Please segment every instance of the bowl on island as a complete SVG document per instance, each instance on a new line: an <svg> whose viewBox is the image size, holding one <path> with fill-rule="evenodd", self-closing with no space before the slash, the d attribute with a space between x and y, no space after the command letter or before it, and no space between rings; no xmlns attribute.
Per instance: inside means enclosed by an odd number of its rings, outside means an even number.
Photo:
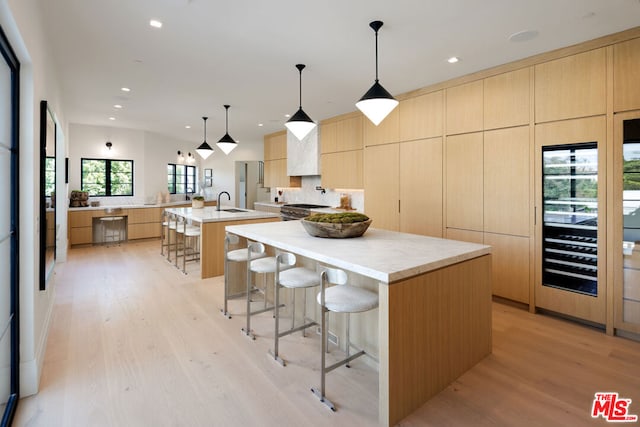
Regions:
<svg viewBox="0 0 640 427"><path fill-rule="evenodd" d="M362 236L373 221L364 214L352 212L344 212L346 213L315 214L302 219L301 222L308 234L315 237L330 238L350 238Z"/></svg>

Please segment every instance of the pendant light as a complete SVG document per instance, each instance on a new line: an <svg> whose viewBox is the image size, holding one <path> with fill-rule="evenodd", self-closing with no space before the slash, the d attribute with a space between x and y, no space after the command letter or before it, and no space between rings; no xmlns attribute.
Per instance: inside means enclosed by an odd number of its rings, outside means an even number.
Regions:
<svg viewBox="0 0 640 427"><path fill-rule="evenodd" d="M230 107L230 105L224 105L226 112L226 132L224 136L217 142L218 147L227 155L237 146L237 142L228 134L228 110Z"/></svg>
<svg viewBox="0 0 640 427"><path fill-rule="evenodd" d="M299 71L299 109L284 125L295 135L298 140L302 140L312 129L316 127L316 123L302 110L302 71L306 66L303 64L296 64L296 67Z"/></svg>
<svg viewBox="0 0 640 427"><path fill-rule="evenodd" d="M206 121L209 117L202 117L204 122L204 140L202 144L196 148L196 152L204 159L207 159L214 151L212 147L207 143L206 138Z"/></svg>
<svg viewBox="0 0 640 427"><path fill-rule="evenodd" d="M378 126L390 112L398 105L398 101L385 89L379 84L378 73L378 31L383 25L383 21L373 21L368 25L374 30L375 34L376 73L375 81L373 85L355 105L374 125Z"/></svg>

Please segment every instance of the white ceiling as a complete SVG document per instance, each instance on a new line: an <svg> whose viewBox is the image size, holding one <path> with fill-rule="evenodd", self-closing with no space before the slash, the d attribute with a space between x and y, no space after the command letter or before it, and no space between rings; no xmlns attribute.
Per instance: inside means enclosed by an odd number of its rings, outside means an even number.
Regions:
<svg viewBox="0 0 640 427"><path fill-rule="evenodd" d="M224 133L224 104L230 104L229 133L238 141L261 141L264 134L283 129L286 113L293 114L298 108L298 74L295 63L307 64L303 74L303 108L316 121L355 110L354 104L373 83L375 73L374 36L368 22L381 19L385 23L379 33L379 82L395 95L469 73L637 26L640 22L640 0L227 0L41 0L45 30L51 41L57 69L62 84L64 112L68 122L149 130L198 144L202 141L202 115L208 115L207 139L212 146ZM524 30L537 30L538 37L524 42L509 42L509 35ZM164 22L162 30L149 27L150 18ZM454 66L445 60L454 54L462 59ZM119 89L124 86L132 88L128 95ZM124 108L117 111L112 105L121 104Z"/></svg>

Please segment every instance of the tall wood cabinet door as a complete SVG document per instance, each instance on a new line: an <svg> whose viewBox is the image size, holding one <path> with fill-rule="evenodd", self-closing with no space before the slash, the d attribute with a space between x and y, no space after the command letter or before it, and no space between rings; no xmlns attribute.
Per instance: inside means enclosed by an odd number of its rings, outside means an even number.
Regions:
<svg viewBox="0 0 640 427"><path fill-rule="evenodd" d="M479 131L483 130L483 83L481 80L445 89L446 91L446 134L451 135Z"/></svg>
<svg viewBox="0 0 640 427"><path fill-rule="evenodd" d="M426 139L400 143L400 231L437 237L442 237L443 222L442 187L442 170L443 148L442 137Z"/></svg>
<svg viewBox="0 0 640 427"><path fill-rule="evenodd" d="M447 227L469 230L483 231L483 132L473 133L447 137L445 145L445 165L446 223Z"/></svg>
<svg viewBox="0 0 640 427"><path fill-rule="evenodd" d="M276 177L274 167L274 160L264 160L264 186L267 187L272 188L277 186Z"/></svg>
<svg viewBox="0 0 640 427"><path fill-rule="evenodd" d="M444 90L439 91L403 100L399 105L400 133L400 141L410 141L420 139L435 137L443 135L443 106Z"/></svg>
<svg viewBox="0 0 640 427"><path fill-rule="evenodd" d="M606 113L606 61L605 48L598 49L535 65L535 119L536 123L553 121L572 118L587 117Z"/></svg>
<svg viewBox="0 0 640 427"><path fill-rule="evenodd" d="M273 135L271 140L272 144L272 153L273 159L287 159L287 137L286 130L275 135Z"/></svg>
<svg viewBox="0 0 640 427"><path fill-rule="evenodd" d="M493 129L524 125L529 124L530 117L530 81L531 67L511 72L504 73L488 78L484 79L484 130Z"/></svg>
<svg viewBox="0 0 640 427"><path fill-rule="evenodd" d="M320 138L321 154L337 152L337 122L333 121L328 123L322 123L320 126Z"/></svg>
<svg viewBox="0 0 640 427"><path fill-rule="evenodd" d="M484 233L484 244L492 246L492 294L498 296L527 304L529 304L530 256L530 239L526 237L513 236L489 233Z"/></svg>
<svg viewBox="0 0 640 427"><path fill-rule="evenodd" d="M363 149L363 117L362 115L342 120L337 122L337 144L336 151L349 151Z"/></svg>
<svg viewBox="0 0 640 427"><path fill-rule="evenodd" d="M399 231L399 149L398 144L383 145L365 148L364 159L365 213L373 219L372 227L395 231Z"/></svg>
<svg viewBox="0 0 640 427"><path fill-rule="evenodd" d="M636 109L640 109L640 85L638 85L640 78L640 38L613 45L613 49L614 63L613 67L614 77L614 111L617 112Z"/></svg>
<svg viewBox="0 0 640 427"><path fill-rule="evenodd" d="M358 189L362 189L364 185L363 182L363 149L343 152L322 154L322 166L321 183L322 187L327 188Z"/></svg>
<svg viewBox="0 0 640 427"><path fill-rule="evenodd" d="M376 127L370 120L365 117L363 119L363 133L364 137L363 142L364 146L368 146L392 143L400 141L399 112L399 108L397 107Z"/></svg>
<svg viewBox="0 0 640 427"><path fill-rule="evenodd" d="M525 236L530 236L530 219L531 207L530 182L530 159L529 126L487 131L484 135L484 231L498 233Z"/></svg>

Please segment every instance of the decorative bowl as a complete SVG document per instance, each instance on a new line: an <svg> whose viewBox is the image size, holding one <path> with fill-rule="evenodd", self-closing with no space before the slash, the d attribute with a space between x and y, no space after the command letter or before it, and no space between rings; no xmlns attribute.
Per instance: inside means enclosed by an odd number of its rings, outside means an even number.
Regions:
<svg viewBox="0 0 640 427"><path fill-rule="evenodd" d="M301 222L308 234L315 237L328 238L350 238L362 236L368 228L372 222L372 218L362 222L346 223L314 222L302 218Z"/></svg>

